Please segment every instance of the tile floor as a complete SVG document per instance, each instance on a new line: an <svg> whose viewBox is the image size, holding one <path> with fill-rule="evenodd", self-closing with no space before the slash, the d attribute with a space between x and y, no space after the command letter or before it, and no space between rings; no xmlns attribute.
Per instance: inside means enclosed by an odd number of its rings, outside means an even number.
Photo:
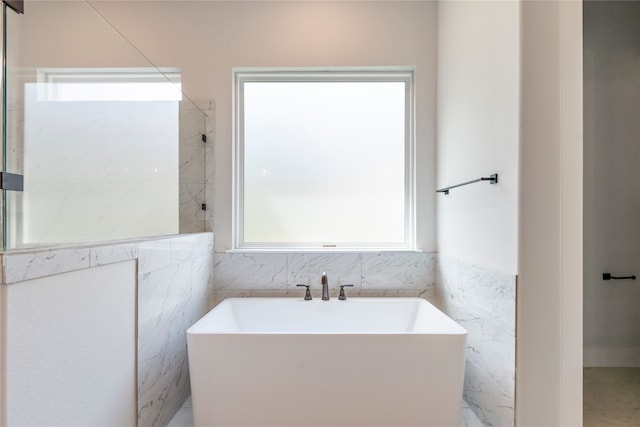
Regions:
<svg viewBox="0 0 640 427"><path fill-rule="evenodd" d="M583 374L584 382L583 427L623 427L640 426L640 368L584 368Z"/></svg>
<svg viewBox="0 0 640 427"><path fill-rule="evenodd" d="M189 397L167 427L194 427L191 399ZM483 427L482 423L481 423L466 403L464 400L461 410L461 414L460 427Z"/></svg>

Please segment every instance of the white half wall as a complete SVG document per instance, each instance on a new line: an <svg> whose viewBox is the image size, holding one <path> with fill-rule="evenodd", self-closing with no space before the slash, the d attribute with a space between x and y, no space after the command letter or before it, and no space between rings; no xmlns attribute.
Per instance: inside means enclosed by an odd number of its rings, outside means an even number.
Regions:
<svg viewBox="0 0 640 427"><path fill-rule="evenodd" d="M519 122L520 30L519 20L520 2L486 1L439 2L438 15L438 128L437 182L439 188L498 173L499 184L493 185L483 182L451 190L449 195L437 194L437 244L439 253L512 274L517 273L517 245Z"/></svg>
<svg viewBox="0 0 640 427"><path fill-rule="evenodd" d="M163 427L170 421L189 395L189 377L187 361L186 330L209 310L212 300L213 233L194 233L155 239L125 240L102 244L6 252L1 257L3 282L0 286L0 367L0 388L4 397L0 400L0 425L28 427L55 426L114 426ZM130 361L132 366L123 366L122 360ZM134 419L129 421L132 409Z"/></svg>
<svg viewBox="0 0 640 427"><path fill-rule="evenodd" d="M0 285L2 294L4 359L2 368L3 388L5 405L2 426L62 426L81 425L98 427L135 426L137 417L136 396L136 338L135 333L136 261L129 261L34 279L10 285Z"/></svg>

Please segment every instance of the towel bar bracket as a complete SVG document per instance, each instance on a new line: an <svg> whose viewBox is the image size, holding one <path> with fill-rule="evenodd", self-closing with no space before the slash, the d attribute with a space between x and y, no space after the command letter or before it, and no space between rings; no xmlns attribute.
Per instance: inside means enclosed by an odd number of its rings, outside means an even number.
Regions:
<svg viewBox="0 0 640 427"><path fill-rule="evenodd" d="M473 180L443 188L435 191L438 192L444 193L444 195L448 195L450 190L456 188L478 182L485 181L489 181L490 184L498 184L498 173L490 175L489 177L483 177Z"/></svg>

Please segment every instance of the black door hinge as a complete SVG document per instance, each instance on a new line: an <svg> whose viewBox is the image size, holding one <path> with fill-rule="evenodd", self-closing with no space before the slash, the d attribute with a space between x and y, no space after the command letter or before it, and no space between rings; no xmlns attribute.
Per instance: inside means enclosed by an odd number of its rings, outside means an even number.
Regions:
<svg viewBox="0 0 640 427"><path fill-rule="evenodd" d="M5 172L0 172L0 189L4 190L17 191L24 191L24 176L22 175Z"/></svg>

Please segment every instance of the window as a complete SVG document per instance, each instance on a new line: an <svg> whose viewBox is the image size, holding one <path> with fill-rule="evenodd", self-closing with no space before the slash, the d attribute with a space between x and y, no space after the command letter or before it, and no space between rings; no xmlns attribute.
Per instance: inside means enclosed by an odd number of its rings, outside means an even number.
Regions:
<svg viewBox="0 0 640 427"><path fill-rule="evenodd" d="M92 101L182 101L180 69L171 68L157 69L153 68L44 68L38 70L38 100L67 102Z"/></svg>
<svg viewBox="0 0 640 427"><path fill-rule="evenodd" d="M234 103L235 150L234 173L234 243L236 249L390 249L413 248L413 71L409 69L379 70L260 70L236 69L234 73L235 86Z"/></svg>

